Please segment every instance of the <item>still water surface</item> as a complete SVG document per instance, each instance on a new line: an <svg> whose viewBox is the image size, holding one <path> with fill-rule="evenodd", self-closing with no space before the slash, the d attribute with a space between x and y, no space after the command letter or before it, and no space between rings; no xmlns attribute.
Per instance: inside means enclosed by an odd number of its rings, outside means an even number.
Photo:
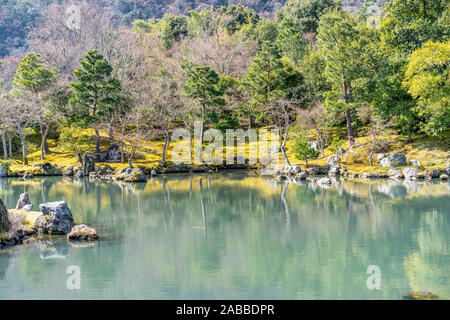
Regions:
<svg viewBox="0 0 450 320"><path fill-rule="evenodd" d="M27 191L33 204L66 199L77 222L94 226L103 236L102 240L89 247L66 243L65 238L40 239L0 252L0 299L399 299L409 291L431 291L446 299L450 299L450 184L446 182L390 182L336 181L328 190L306 183L302 185L277 183L271 178L243 172L161 178L143 184L123 185L107 182L76 181L70 178L49 178L26 181L16 179L0 180L0 196L8 207L14 207L20 193ZM81 290L67 290L67 266L78 265L81 271ZM379 266L382 278L380 290L368 290L367 285L367 268L372 265Z"/></svg>

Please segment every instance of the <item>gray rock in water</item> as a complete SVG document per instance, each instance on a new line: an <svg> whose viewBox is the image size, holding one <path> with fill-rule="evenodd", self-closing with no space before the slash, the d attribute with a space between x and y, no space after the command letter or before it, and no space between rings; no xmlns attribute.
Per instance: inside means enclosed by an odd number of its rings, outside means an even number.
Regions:
<svg viewBox="0 0 450 320"><path fill-rule="evenodd" d="M64 201L59 201L57 202L52 202L41 204L39 207L42 214L36 220L34 227L35 231L40 233L49 234L68 234L71 230L76 224L74 220L71 212L66 202Z"/></svg>
<svg viewBox="0 0 450 320"><path fill-rule="evenodd" d="M18 201L17 202L16 209L22 209L27 205L31 205L31 202L29 196L27 192L20 194Z"/></svg>
<svg viewBox="0 0 450 320"><path fill-rule="evenodd" d="M77 225L72 228L71 232L67 235L67 239L71 240L86 241L93 241L98 239L99 237L97 231L93 228L87 226L83 224L84 225Z"/></svg>
<svg viewBox="0 0 450 320"><path fill-rule="evenodd" d="M297 180L306 180L309 175L309 173L305 171L301 171L303 172L298 173L295 178Z"/></svg>
<svg viewBox="0 0 450 320"><path fill-rule="evenodd" d="M406 180L415 180L419 177L420 173L420 171L418 168L412 167L408 167L403 170L403 173Z"/></svg>
<svg viewBox="0 0 450 320"><path fill-rule="evenodd" d="M440 177L441 180L448 180L448 175L444 174L441 174Z"/></svg>
<svg viewBox="0 0 450 320"><path fill-rule="evenodd" d="M75 178L79 179L84 177L84 175L83 171L79 170L75 171L75 175L74 173Z"/></svg>
<svg viewBox="0 0 450 320"><path fill-rule="evenodd" d="M394 169L390 169L387 173L390 179L399 180L399 179L403 179L404 177L403 173L399 170Z"/></svg>
<svg viewBox="0 0 450 320"><path fill-rule="evenodd" d="M364 172L362 176L363 179L375 179L379 178L379 177L378 173L374 172Z"/></svg>
<svg viewBox="0 0 450 320"><path fill-rule="evenodd" d="M290 172L292 174L297 174L301 172L301 167L299 166L292 166Z"/></svg>
<svg viewBox="0 0 450 320"><path fill-rule="evenodd" d="M63 175L66 176L70 176L74 175L74 168L73 166L69 166L63 171Z"/></svg>
<svg viewBox="0 0 450 320"><path fill-rule="evenodd" d="M329 171L328 174L329 175L333 176L337 176L341 175L341 167L337 165L333 166L332 166Z"/></svg>
<svg viewBox="0 0 450 320"><path fill-rule="evenodd" d="M431 171L431 178L435 179L439 178L440 175L438 170L434 169Z"/></svg>
<svg viewBox="0 0 450 320"><path fill-rule="evenodd" d="M323 166L321 167L314 167L311 169L311 173L314 175L325 174L327 174L329 169L329 166Z"/></svg>
<svg viewBox="0 0 450 320"><path fill-rule="evenodd" d="M422 163L420 161L416 160L410 160L409 163L410 166L420 166L418 167L422 166Z"/></svg>
<svg viewBox="0 0 450 320"><path fill-rule="evenodd" d="M119 171L115 176L116 180L123 180L126 182L146 182L147 180L146 176L143 170L139 168L131 168L127 167L129 168L124 168L120 170Z"/></svg>
<svg viewBox="0 0 450 320"><path fill-rule="evenodd" d="M403 154L399 153L397 153L384 158L380 161L380 165L383 167L393 167L406 166L406 158Z"/></svg>
<svg viewBox="0 0 450 320"><path fill-rule="evenodd" d="M2 167L4 166L0 166L0 178L6 178L7 176L6 170Z"/></svg>

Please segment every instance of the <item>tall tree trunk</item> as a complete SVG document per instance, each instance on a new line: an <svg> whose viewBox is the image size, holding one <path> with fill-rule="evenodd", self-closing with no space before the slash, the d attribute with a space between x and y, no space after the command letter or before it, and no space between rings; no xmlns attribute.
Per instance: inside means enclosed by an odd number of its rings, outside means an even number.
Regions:
<svg viewBox="0 0 450 320"><path fill-rule="evenodd" d="M164 138L164 142L162 154L162 162L165 163L166 161L166 151L169 144L169 138L168 134L165 134Z"/></svg>
<svg viewBox="0 0 450 320"><path fill-rule="evenodd" d="M354 142L354 138L351 123L351 114L350 110L347 109L345 114L346 118L346 120L348 136L350 144L353 144Z"/></svg>
<svg viewBox="0 0 450 320"><path fill-rule="evenodd" d="M48 133L49 133L50 126L46 126L44 130L44 126L41 125L41 134L42 138L41 143L41 160L44 160L45 158L45 154L49 154L50 152L47 142Z"/></svg>
<svg viewBox="0 0 450 320"><path fill-rule="evenodd" d="M289 160L285 150L285 146L287 141L288 134L290 129L290 125L287 125L286 129L281 146L281 148L280 148L282 152L283 157L285 161L286 165L290 166L291 164Z"/></svg>
<svg viewBox="0 0 450 320"><path fill-rule="evenodd" d="M9 150L9 158L11 159L13 158L12 151L12 142L11 137L8 133L7 135L8 136Z"/></svg>
<svg viewBox="0 0 450 320"><path fill-rule="evenodd" d="M27 153L26 146L26 140L24 135L22 134L20 134L21 143L22 147L22 153L23 163L24 165L28 165Z"/></svg>
<svg viewBox="0 0 450 320"><path fill-rule="evenodd" d="M353 132L351 124L351 113L349 109L348 108L345 112L347 129L348 137L351 146L354 142ZM348 105L350 101L350 99L348 91L347 83L346 83L344 74L342 74L342 83L344 99L346 105Z"/></svg>
<svg viewBox="0 0 450 320"><path fill-rule="evenodd" d="M4 158L6 161L8 158L8 154L7 147L6 136L5 132L3 132L1 133L2 139L2 144L3 148Z"/></svg>
<svg viewBox="0 0 450 320"><path fill-rule="evenodd" d="M109 138L111 142L114 141L114 127L112 123L111 124L109 130Z"/></svg>
<svg viewBox="0 0 450 320"><path fill-rule="evenodd" d="M82 167L83 165L83 160L80 153L77 153L78 160L80 163Z"/></svg>

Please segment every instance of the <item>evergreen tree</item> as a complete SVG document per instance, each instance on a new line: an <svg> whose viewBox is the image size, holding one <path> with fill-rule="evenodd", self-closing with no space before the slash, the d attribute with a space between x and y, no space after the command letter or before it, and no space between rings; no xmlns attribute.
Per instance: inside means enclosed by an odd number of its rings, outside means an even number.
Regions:
<svg viewBox="0 0 450 320"><path fill-rule="evenodd" d="M120 106L121 94L121 82L111 76L113 69L109 62L96 50L89 50L82 61L80 60L81 68L74 71L74 76L77 80L70 84L72 88L72 96L68 102L72 107L73 119L77 125L86 126L90 126L94 125L96 136L96 153L100 153L99 135L98 122L112 113L112 111Z"/></svg>
<svg viewBox="0 0 450 320"><path fill-rule="evenodd" d="M42 138L41 143L41 159L45 160L45 154L50 152L48 147L47 140L48 133L51 125L46 119L49 115L49 110L44 107L43 100L43 94L56 80L56 68L48 69L43 66L40 54L34 53L27 53L20 63L13 80L12 84L15 89L19 91L24 90L29 92L34 97L37 109L37 117L40 125L40 129Z"/></svg>

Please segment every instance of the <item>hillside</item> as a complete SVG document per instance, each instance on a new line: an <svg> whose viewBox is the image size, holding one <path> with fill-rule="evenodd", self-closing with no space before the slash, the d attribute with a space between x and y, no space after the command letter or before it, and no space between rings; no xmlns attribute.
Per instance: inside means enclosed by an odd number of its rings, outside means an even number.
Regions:
<svg viewBox="0 0 450 320"><path fill-rule="evenodd" d="M103 9L105 13L117 18L122 23L129 25L136 19L157 19L162 17L165 13L180 14L187 14L189 10L201 10L211 6L217 7L230 5L239 3L254 10L262 17L273 17L275 12L282 7L286 0L170 0L94 0L91 2L97 2ZM50 0L46 1L32 0L0 0L0 57L18 52L22 52L26 51L26 39L28 32L35 24L39 19L46 7L56 1ZM342 5L345 10L353 11L358 9L367 1L363 0L343 0ZM377 0L376 4L381 7L387 0Z"/></svg>

